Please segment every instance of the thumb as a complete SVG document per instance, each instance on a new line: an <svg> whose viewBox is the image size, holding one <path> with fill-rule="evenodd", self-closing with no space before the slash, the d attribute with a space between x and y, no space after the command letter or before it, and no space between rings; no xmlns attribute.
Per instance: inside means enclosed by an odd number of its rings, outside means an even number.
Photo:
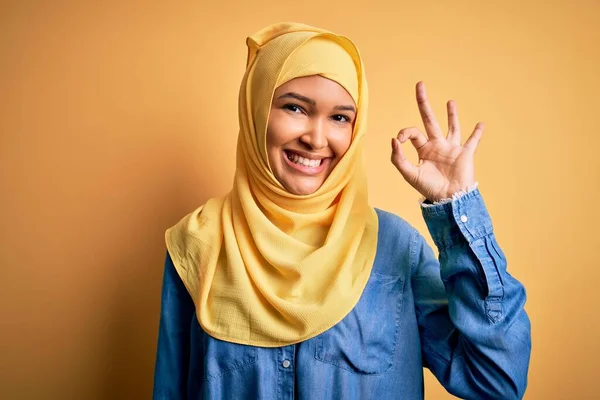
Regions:
<svg viewBox="0 0 600 400"><path fill-rule="evenodd" d="M391 141L392 148L391 161L394 165L399 171L406 181L410 183L415 181L418 174L418 169L411 163L407 160L402 150L400 142L396 138L392 138L392 143Z"/></svg>

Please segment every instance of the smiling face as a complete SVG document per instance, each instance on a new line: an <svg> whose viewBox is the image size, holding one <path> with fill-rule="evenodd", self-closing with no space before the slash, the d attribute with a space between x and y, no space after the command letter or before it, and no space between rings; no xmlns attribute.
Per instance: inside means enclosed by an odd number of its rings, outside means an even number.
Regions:
<svg viewBox="0 0 600 400"><path fill-rule="evenodd" d="M318 190L350 146L356 113L356 105L349 93L338 83L323 77L315 75L291 80L277 88L274 94L267 127L267 153L270 167L278 181L291 193L298 195L308 195Z"/></svg>

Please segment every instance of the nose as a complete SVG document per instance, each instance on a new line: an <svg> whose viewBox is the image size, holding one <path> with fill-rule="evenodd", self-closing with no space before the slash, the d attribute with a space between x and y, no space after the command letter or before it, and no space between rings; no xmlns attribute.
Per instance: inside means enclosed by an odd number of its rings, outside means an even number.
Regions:
<svg viewBox="0 0 600 400"><path fill-rule="evenodd" d="M310 125L308 130L300 137L300 141L304 144L308 146L312 149L320 149L325 148L328 144L327 138L327 134L325 124L321 119L315 119Z"/></svg>

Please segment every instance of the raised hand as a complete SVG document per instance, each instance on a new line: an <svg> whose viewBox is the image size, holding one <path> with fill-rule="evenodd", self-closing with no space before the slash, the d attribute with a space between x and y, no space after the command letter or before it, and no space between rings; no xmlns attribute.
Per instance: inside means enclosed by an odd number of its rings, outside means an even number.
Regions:
<svg viewBox="0 0 600 400"><path fill-rule="evenodd" d="M444 137L431 108L428 103L425 88L423 82L419 81L416 86L416 96L419 109L426 130L427 138L417 127L411 127L400 130L396 138L392 138L392 149L391 160L407 182L429 200L433 202L444 198L449 198L458 191L465 190L475 183L474 170L474 155L484 130L484 126L482 122L477 123L473 132L462 146L456 103L452 100L447 102L448 122L448 134ZM409 139L417 151L419 159L419 164L415 166L406 159L401 145Z"/></svg>

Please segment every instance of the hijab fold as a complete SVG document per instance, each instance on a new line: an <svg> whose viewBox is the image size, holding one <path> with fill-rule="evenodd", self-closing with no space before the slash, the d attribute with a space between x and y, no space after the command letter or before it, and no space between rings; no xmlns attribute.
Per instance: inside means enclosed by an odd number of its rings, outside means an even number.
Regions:
<svg viewBox="0 0 600 400"><path fill-rule="evenodd" d="M198 321L205 332L218 339L241 344L269 347L289 345L317 336L343 319L357 303L369 278L376 252L378 224L376 212L368 203L363 151L368 93L362 62L358 50L349 39L321 29L297 23L280 23L266 27L247 38L248 53L247 64L239 95L239 130L233 188L226 196L209 200L165 232L166 245L178 273L194 301ZM319 189L311 195L296 195L288 192L272 173L266 151L266 131L273 94L276 88L294 78L319 75L336 82L346 89L357 105L352 141L349 148Z"/></svg>

